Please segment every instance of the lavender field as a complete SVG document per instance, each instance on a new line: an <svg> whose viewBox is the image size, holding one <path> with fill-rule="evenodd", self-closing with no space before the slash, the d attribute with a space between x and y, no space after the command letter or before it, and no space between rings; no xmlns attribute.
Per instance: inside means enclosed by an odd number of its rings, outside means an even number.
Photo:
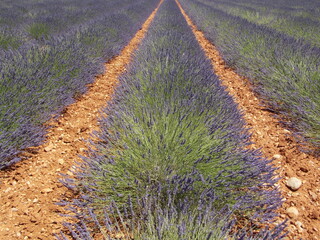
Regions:
<svg viewBox="0 0 320 240"><path fill-rule="evenodd" d="M194 20L196 25L204 32L206 37L216 45L228 65L236 69L239 74L248 77L255 86L255 90L265 101L266 108L279 115L284 124L296 133L297 140L301 141L302 149L319 157L320 141L320 76L319 19L317 14L319 10L319 1L312 1L305 3L298 1L250 1L245 0L235 2L231 1L197 0L193 1L187 0L182 0L181 3L190 17ZM282 14L285 10L286 14Z"/></svg>
<svg viewBox="0 0 320 240"><path fill-rule="evenodd" d="M69 1L62 3L55 1L49 1L45 4L37 1L24 1L12 3L6 2L1 6L0 27L0 144L0 169L20 160L18 154L25 148L38 145L44 140L45 128L42 124L61 112L65 106L73 102L76 97L86 91L86 85L94 80L94 77L104 71L104 63L119 53L121 49L125 46L156 6L157 1L123 1L119 4L112 1L103 1L99 2L93 1ZM103 8L110 9L104 12Z"/></svg>
<svg viewBox="0 0 320 240"><path fill-rule="evenodd" d="M112 232L121 232L123 239L170 239L266 239L279 239L283 237L282 224L269 231L263 224L271 222L276 215L275 211L281 204L281 197L274 185L276 179L268 160L262 158L259 152L246 150L250 140L242 117L235 103L220 84L217 76L212 72L210 64L174 0L166 0L162 4L125 75L121 77L120 82L113 99L104 112L105 117L100 120L101 133L96 136L102 140L94 145L85 162L79 170L78 181L66 180L69 187L82 193L82 197L66 204L75 209L75 217L79 220L77 224L67 224L73 237L77 239L93 239L97 232L103 235L103 231ZM232 232L237 218L244 218L245 226ZM253 233L254 228L260 228L258 233ZM114 239L104 234L105 239Z"/></svg>
<svg viewBox="0 0 320 240"><path fill-rule="evenodd" d="M65 230L54 236L60 240L125 239L148 240L201 240L230 239L269 240L286 239L286 222L279 220L279 211L284 201L279 189L276 168L259 150L253 150L249 128L239 107L212 69L212 65L187 22L175 0L163 0L151 24L119 82L107 106L99 112L99 131L95 133L95 141L91 141L89 151L82 157L83 161L69 177L64 175L63 184L76 194L76 198L58 203L71 211L73 221L64 222ZM104 63L117 56L159 4L158 0L88 0L68 1L36 0L16 1L2 0L0 7L0 167L3 171L21 160L21 155L27 148L41 145L46 139L46 124L50 119L59 117L66 107L87 91L96 76L106 71ZM227 64L241 75L249 78L255 92L263 101L265 109L275 114L282 124L293 132L303 151L319 156L320 150L320 47L319 17L320 3L311 0L308 6L294 0L288 8L288 1L230 0L180 0L181 5L207 39L216 45Z"/></svg>

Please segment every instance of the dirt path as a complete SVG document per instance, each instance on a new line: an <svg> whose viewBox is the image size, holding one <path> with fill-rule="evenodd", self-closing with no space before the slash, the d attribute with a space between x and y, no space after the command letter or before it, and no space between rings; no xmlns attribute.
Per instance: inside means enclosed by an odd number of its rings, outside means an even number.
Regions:
<svg viewBox="0 0 320 240"><path fill-rule="evenodd" d="M63 209L54 204L64 198L72 197L72 193L67 190L59 181L61 173L72 175L71 169L76 162L82 161L77 155L86 153L86 145L83 139L90 139L90 133L94 130L98 130L97 117L99 117L99 109L105 107L113 92L118 80L117 79L125 70L126 65L129 63L134 50L136 49L144 36L159 6L158 6L150 16L127 46L122 50L121 54L106 64L107 71L104 75L97 77L95 82L89 86L88 92L81 97L77 102L67 107L63 114L55 121L48 124L52 127L48 132L46 144L36 148L30 148L25 155L27 159L18 163L9 169L0 172L0 240L27 239L55 239L53 234L61 231L62 227L61 222L68 220L58 215L59 212L63 212Z"/></svg>
<svg viewBox="0 0 320 240"><path fill-rule="evenodd" d="M279 168L278 174L283 178L280 182L280 189L286 201L280 210L282 219L289 218L289 234L288 239L293 239L316 240L320 239L320 203L319 199L320 189L320 160L299 151L296 143L288 130L283 128L277 120L268 112L263 110L261 103L254 94L249 80L239 76L231 69L226 65L216 48L205 38L203 33L199 31L178 3L180 8L188 23L191 27L196 37L207 56L211 61L215 72L219 77L224 85L237 103L244 114L244 118L251 129L253 146L256 150L260 147L265 157L274 159L273 164ZM296 177L302 180L302 186L295 192L290 190L286 185L287 178ZM295 207L299 212L297 217L294 213L288 214L286 210L290 207Z"/></svg>

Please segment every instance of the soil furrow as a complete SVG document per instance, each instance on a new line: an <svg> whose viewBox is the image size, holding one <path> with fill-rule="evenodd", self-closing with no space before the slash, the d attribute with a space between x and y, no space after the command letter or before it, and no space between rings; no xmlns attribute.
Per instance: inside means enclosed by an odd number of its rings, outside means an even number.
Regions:
<svg viewBox="0 0 320 240"><path fill-rule="evenodd" d="M182 8L179 2L177 2L190 27L191 27L198 41L208 57L211 61L214 71L228 91L237 103L243 114L252 135L253 149L260 149L265 157L273 160L273 164L278 168L277 172L281 178L279 185L285 201L280 211L280 219L288 218L288 232L289 230L288 239L297 239L316 240L320 239L319 192L320 194L320 164L319 159L299 151L298 145L292 136L291 132L283 127L275 117L269 112L264 110L262 103L254 93L252 85L248 79L240 76L232 69L227 66L214 45L206 39L204 35L193 23ZM296 177L302 181L302 186L296 191L292 191L286 186L287 178ZM288 213L287 210L292 207L298 210L298 215L295 211Z"/></svg>
<svg viewBox="0 0 320 240"><path fill-rule="evenodd" d="M97 77L94 83L89 86L87 93L80 97L77 101L66 108L64 112L57 120L53 120L48 124L50 128L47 135L46 143L38 147L28 149L24 155L25 160L18 163L10 168L0 172L0 239L6 240L19 239L55 239L53 234L59 232L63 229L62 222L68 219L65 217L61 217L58 213L66 213L62 207L55 205L59 201L73 197L72 193L59 182L62 173L73 177L72 169L77 162L81 162L79 155L85 155L87 147L85 141L91 138L92 131L99 130L98 124L99 110L105 107L111 96L118 81L117 78L126 70L126 66L130 61L134 51L138 46L145 34L161 3L161 1L158 6L149 17L127 46L122 51L120 55L114 58L106 64L106 73Z"/></svg>

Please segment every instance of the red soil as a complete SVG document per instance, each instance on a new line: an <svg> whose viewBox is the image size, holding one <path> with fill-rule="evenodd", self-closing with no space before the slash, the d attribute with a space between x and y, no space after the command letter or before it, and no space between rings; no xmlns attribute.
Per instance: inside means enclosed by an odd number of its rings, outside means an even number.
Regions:
<svg viewBox="0 0 320 240"><path fill-rule="evenodd" d="M227 66L214 45L207 40L202 32L198 30L191 20L186 14L179 3L177 2L183 14L208 58L210 59L213 66L214 71L228 91L233 97L244 115L244 118L251 130L253 143L252 148L261 150L264 156L273 160L273 164L278 168L277 174L282 178L279 182L280 188L285 201L281 209L279 210L281 219L289 218L288 235L288 239L295 239L316 240L320 239L320 211L319 207L320 203L320 160L312 156L306 154L299 151L298 146L290 131L284 128L274 116L269 112L264 110L261 102L253 91L253 87L249 80L240 76L232 69ZM296 177L303 181L301 188L294 192L287 188L285 181L290 177ZM291 206L296 207L300 214L295 217L289 216L286 211Z"/></svg>
<svg viewBox="0 0 320 240"><path fill-rule="evenodd" d="M67 107L62 115L56 120L49 123L50 129L47 134L46 143L41 146L27 149L25 154L22 157L26 159L18 163L10 168L0 172L0 240L27 239L55 239L53 234L63 230L62 222L67 221L67 217L61 217L58 213L67 213L63 208L54 204L63 199L69 199L73 196L71 192L59 182L61 172L73 177L72 169L77 162L81 162L79 155L84 155L87 148L86 143L82 140L93 138L90 135L92 131L99 130L97 119L99 116L99 110L105 107L111 96L118 82L117 78L123 73L132 56L134 51L139 45L156 13L158 6L146 21L127 46L122 50L121 54L110 61L106 65L106 73L97 77L94 83L89 86L87 93L82 96L73 104Z"/></svg>

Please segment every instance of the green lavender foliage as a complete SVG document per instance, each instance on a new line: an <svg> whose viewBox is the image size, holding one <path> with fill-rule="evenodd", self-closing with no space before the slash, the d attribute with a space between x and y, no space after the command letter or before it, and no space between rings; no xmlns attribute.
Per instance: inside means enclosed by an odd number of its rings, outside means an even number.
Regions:
<svg viewBox="0 0 320 240"><path fill-rule="evenodd" d="M73 238L79 240L92 240L98 238L112 240L120 238L124 240L134 239L137 240L179 240L183 239L190 240L221 240L225 239L234 240L279 240L284 238L286 234L283 233L285 225L284 223L276 225L271 229L265 226L260 222L251 222L251 224L238 226L236 224L236 217L235 212L246 200L240 200L232 208L225 206L220 209L214 208L214 202L219 201L219 196L215 194L215 189L211 187L197 193L197 201L193 202L195 198L185 193L192 192L196 188L197 182L198 174L192 174L183 178L175 177L171 180L157 186L150 187L146 194L139 198L134 199L130 198L124 205L118 205L114 202L105 205L102 218L97 215L95 209L91 208L85 197L76 199L73 203L71 209L75 214L76 221L65 224ZM65 240L69 239L63 234L56 236L60 240ZM165 187L170 184L172 187ZM167 188L167 192L162 190ZM89 201L94 200L89 197Z"/></svg>
<svg viewBox="0 0 320 240"><path fill-rule="evenodd" d="M28 29L28 33L30 34L32 38L38 39L43 38L47 38L49 34L50 29L48 28L50 27L43 23L33 23Z"/></svg>
<svg viewBox="0 0 320 240"><path fill-rule="evenodd" d="M101 132L97 136L101 141L95 145L83 169L79 171L79 184L84 192L90 191L93 196L93 206L98 209L111 201L121 204L125 203L129 197L142 197L152 184L162 183L176 176L184 176L194 171L199 173L204 181L198 181L197 188L189 195L197 200L197 192L209 185L222 197L215 203L217 207L222 207L227 203L234 204L238 198L245 197L253 201L260 199L262 204L268 197L258 189L263 185L271 186L273 182L273 168L256 152L243 149L249 144L249 136L237 106L226 92L213 72L211 64L204 54L176 4L167 0L161 7L126 73L120 80L120 85L116 91L112 101L105 111L106 116L100 121ZM250 215L257 207L265 208L259 204L242 212ZM145 186L138 189L139 184Z"/></svg>
<svg viewBox="0 0 320 240"><path fill-rule="evenodd" d="M2 29L1 31L0 29L0 48L5 49L3 50L8 50L9 48L14 49L18 48L18 47L20 44L20 42L18 38L11 33L7 33L10 31Z"/></svg>

